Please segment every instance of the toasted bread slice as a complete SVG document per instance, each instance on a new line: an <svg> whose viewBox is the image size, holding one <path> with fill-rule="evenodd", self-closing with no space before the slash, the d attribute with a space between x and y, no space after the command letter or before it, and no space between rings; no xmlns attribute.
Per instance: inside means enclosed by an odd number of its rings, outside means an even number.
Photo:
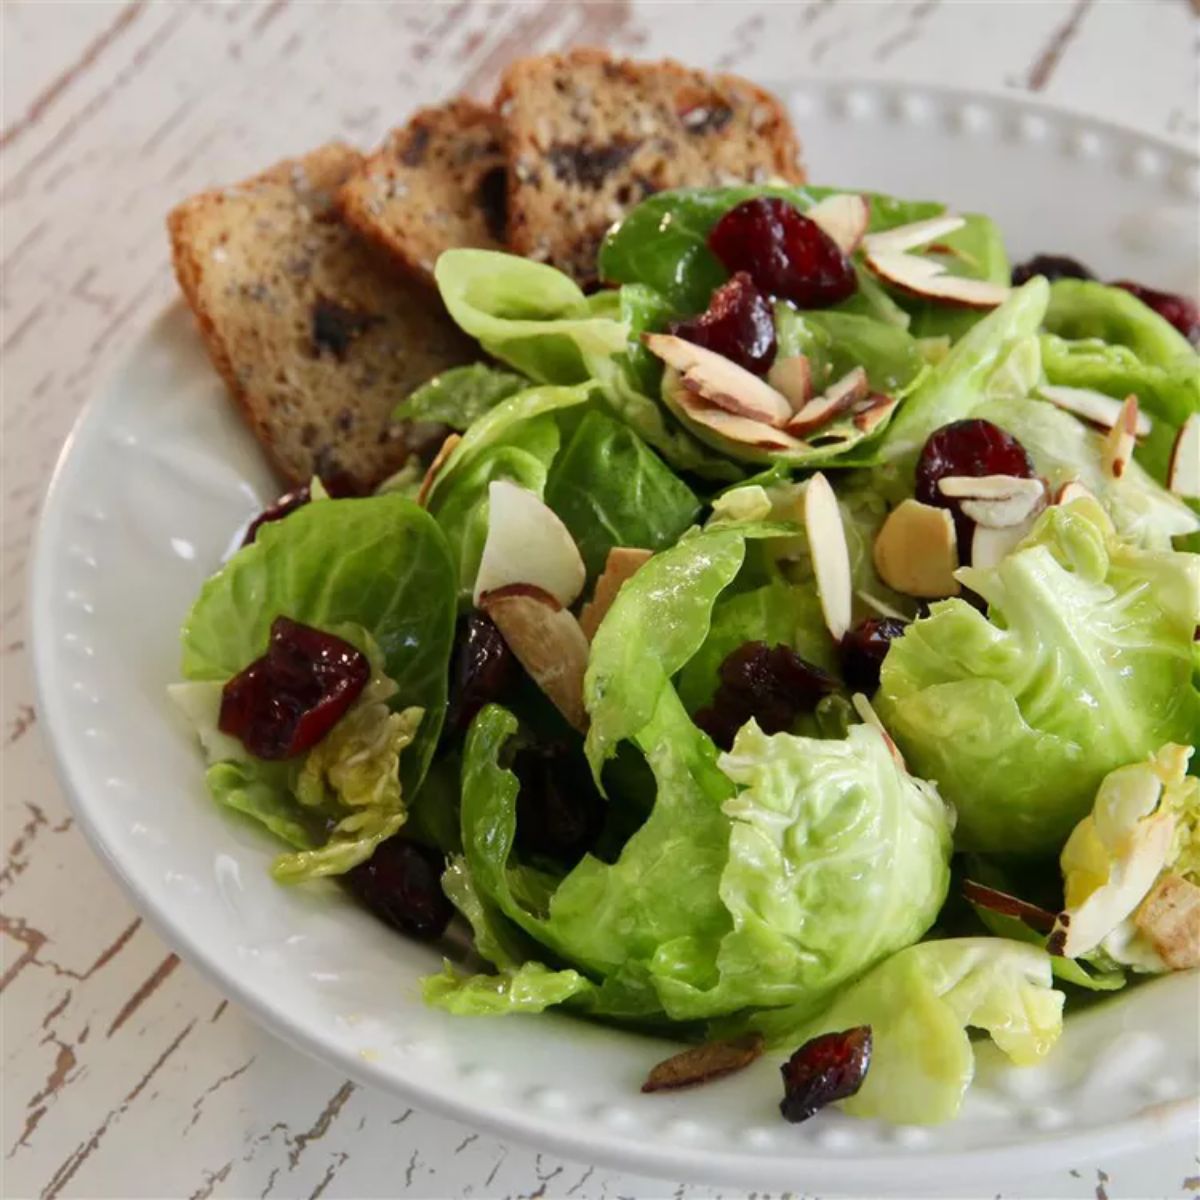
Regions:
<svg viewBox="0 0 1200 1200"><path fill-rule="evenodd" d="M517 62L504 75L496 102L505 123L508 170L508 242L515 252L552 264L586 285L595 281L598 245L608 227L647 195L669 188L771 180L803 182L795 136L785 110L775 97L737 76L707 74L670 61L646 63L615 59L599 50L582 49Z"/></svg>
<svg viewBox="0 0 1200 1200"><path fill-rule="evenodd" d="M456 99L442 106L421 110L404 126L392 131L384 145L364 162L339 189L337 201L346 220L411 273L432 283L434 265L442 250L458 247L504 249L506 186L501 124L493 111L465 99Z"/></svg>
<svg viewBox="0 0 1200 1200"><path fill-rule="evenodd" d="M367 491L398 468L410 452L409 432L389 419L397 402L433 374L472 357L472 344L458 332L427 287L401 277L352 230L342 223L332 203L335 191L361 163L362 155L340 144L329 144L300 159L285 161L242 184L197 195L178 206L167 218L176 274L212 357L256 436L287 482L304 483L314 474L352 491Z"/></svg>

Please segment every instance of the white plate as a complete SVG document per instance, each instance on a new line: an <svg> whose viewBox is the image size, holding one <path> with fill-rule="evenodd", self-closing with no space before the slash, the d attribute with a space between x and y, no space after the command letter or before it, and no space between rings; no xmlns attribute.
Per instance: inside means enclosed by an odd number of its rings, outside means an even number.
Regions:
<svg viewBox="0 0 1200 1200"><path fill-rule="evenodd" d="M654 1174L771 1190L955 1192L1152 1141L1195 1126L1199 1059L1196 974L1161 980L1072 1018L1058 1048L1043 1067L1018 1072L986 1048L961 1118L941 1128L891 1128L829 1112L798 1128L779 1120L776 1055L720 1085L674 1096L642 1097L637 1085L667 1046L560 1016L458 1019L422 1007L417 981L439 966L436 952L393 935L329 885L290 889L273 884L265 870L276 848L266 837L218 811L205 795L199 753L162 694L177 670L179 623L206 574L224 557L238 528L277 490L255 446L236 418L181 306L152 327L116 380L87 407L64 452L44 511L33 577L35 652L41 707L80 824L166 940L273 1031L347 1073L426 1107L572 1157ZM813 178L983 209L998 219L1016 256L1039 250L1077 254L1110 277L1125 276L1180 289L1195 278L1197 165L1182 152L1128 132L1016 101L892 87L826 84L780 89L795 105Z"/></svg>

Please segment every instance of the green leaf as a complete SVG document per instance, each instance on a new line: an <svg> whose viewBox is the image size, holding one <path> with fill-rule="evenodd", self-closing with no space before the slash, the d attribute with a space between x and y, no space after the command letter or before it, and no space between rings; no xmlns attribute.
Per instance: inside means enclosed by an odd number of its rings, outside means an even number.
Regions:
<svg viewBox="0 0 1200 1200"><path fill-rule="evenodd" d="M1006 302L972 327L951 349L949 355L932 367L901 407L886 433L879 455L885 461L898 461L902 464L914 459L931 432L976 410L986 398L987 381L1015 340L1032 336L1040 325L1047 301L1048 284L1038 276L1014 291Z"/></svg>
<svg viewBox="0 0 1200 1200"><path fill-rule="evenodd" d="M1087 501L1049 508L1024 544L992 570L962 568L961 580L988 603L988 616L958 598L934 604L928 618L915 622L889 647L876 706L915 772L936 782L959 812L957 837L962 848L1023 855L1055 853L1075 824L1087 812L1100 779L1115 766L1142 758L1169 740L1186 742L1196 734L1200 700L1192 684L1193 642L1200 591L1200 557L1167 550L1142 550L1111 535L1097 506Z"/></svg>
<svg viewBox="0 0 1200 1200"><path fill-rule="evenodd" d="M187 679L225 681L266 652L271 624L281 615L307 625L331 631L346 625L362 627L380 650L383 673L399 687L397 703L426 711L413 746L403 756L404 789L414 792L424 776L438 740L445 705L447 670L454 634L456 577L445 539L430 515L397 494L360 499L328 500L304 506L282 520L262 525L254 542L238 551L204 586L182 626L182 673Z"/></svg>
<svg viewBox="0 0 1200 1200"><path fill-rule="evenodd" d="M590 355L612 355L624 349L627 334L624 324L610 316L594 314L585 296L570 278L550 266L512 255L475 249L452 249L439 256L434 275L444 304L455 322L488 352L539 383L576 384L592 376L585 359Z"/></svg>
<svg viewBox="0 0 1200 1200"><path fill-rule="evenodd" d="M1187 339L1169 323L1128 291L1089 280L1059 279L1050 284L1049 300L1044 322L1046 331L1067 339L1099 339L1110 345L1128 347L1142 364L1167 368L1179 360L1195 359L1195 352Z"/></svg>
<svg viewBox="0 0 1200 1200"><path fill-rule="evenodd" d="M649 449L630 428L594 410L585 416L568 445L556 458L547 479L544 498L568 528L577 543L590 575L601 573L610 548L624 546L658 550L673 544L696 518L700 504L693 492Z"/></svg>
<svg viewBox="0 0 1200 1200"><path fill-rule="evenodd" d="M401 402L392 416L394 420L439 422L461 432L506 398L530 386L528 378L482 363L476 363L450 369L434 377Z"/></svg>
<svg viewBox="0 0 1200 1200"><path fill-rule="evenodd" d="M1017 1066L1033 1065L1047 1054L1061 1034L1063 994L1053 989L1050 957L1037 947L994 938L965 938L928 942L901 950L845 990L819 1016L783 1011L766 1015L757 1022L772 1041L797 1046L818 1035L866 1025L872 1029L873 1048L870 1066L860 1090L838 1106L851 1116L881 1119L896 1124L935 1124L954 1118L974 1074L975 1059L967 1027L986 1031L1002 1052Z"/></svg>

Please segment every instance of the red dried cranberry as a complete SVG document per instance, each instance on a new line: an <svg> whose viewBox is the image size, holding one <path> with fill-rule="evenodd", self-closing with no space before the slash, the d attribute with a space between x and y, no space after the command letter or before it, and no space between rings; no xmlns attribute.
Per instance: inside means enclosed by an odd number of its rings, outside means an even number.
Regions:
<svg viewBox="0 0 1200 1200"><path fill-rule="evenodd" d="M752 716L768 735L790 729L799 713L812 710L823 696L836 689L837 681L818 667L801 658L788 646L781 644L771 648L762 642L747 642L730 653L721 664L719 675L721 681L711 705L697 712L693 719L723 750L730 747L737 732Z"/></svg>
<svg viewBox="0 0 1200 1200"><path fill-rule="evenodd" d="M311 501L311 487L306 484L284 494L260 513L248 526L242 542L242 546L249 545L254 541L261 526L281 519ZM354 494L354 486L347 476L339 475L327 480L321 479L326 491L331 497L340 497Z"/></svg>
<svg viewBox="0 0 1200 1200"><path fill-rule="evenodd" d="M943 495L938 486L938 480L950 476L1006 475L1031 479L1035 474L1033 463L1022 444L1010 434L988 421L976 418L957 421L942 427L930 435L923 447L916 468L916 499L924 503L948 509L954 514L960 563L968 563L974 523L962 513L959 501Z"/></svg>
<svg viewBox="0 0 1200 1200"><path fill-rule="evenodd" d="M514 756L512 769L521 784L517 800L516 844L523 853L543 855L572 866L596 843L604 823L605 803L595 786L587 761L579 749L562 743L521 747Z"/></svg>
<svg viewBox="0 0 1200 1200"><path fill-rule="evenodd" d="M370 678L370 666L365 656L347 641L281 616L272 623L268 652L226 683L222 695L218 725L222 732L239 738L251 754L267 760L285 759L303 753L326 735L359 695Z"/></svg>
<svg viewBox="0 0 1200 1200"><path fill-rule="evenodd" d="M1085 265L1070 257L1060 255L1038 254L1028 260L1014 267L1011 276L1013 285L1022 285L1034 276L1040 275L1051 281L1062 278L1069 278L1089 280L1095 277Z"/></svg>
<svg viewBox="0 0 1200 1200"><path fill-rule="evenodd" d="M748 271L758 288L770 295L789 299L803 308L822 308L838 303L856 292L857 280L849 259L820 227L787 202L778 198L760 197L743 202L724 214L709 233L708 246L730 272Z"/></svg>
<svg viewBox="0 0 1200 1200"><path fill-rule="evenodd" d="M845 682L855 690L870 694L878 689L882 664L892 640L903 635L907 623L896 618L872 617L864 620L846 634L841 643L840 656Z"/></svg>
<svg viewBox="0 0 1200 1200"><path fill-rule="evenodd" d="M760 292L747 272L740 271L714 292L706 312L695 318L671 323L669 332L732 360L757 375L764 375L774 360L776 352L776 335L772 308L766 297Z"/></svg>
<svg viewBox="0 0 1200 1200"><path fill-rule="evenodd" d="M449 705L446 726L448 732L456 734L465 732L480 710L488 703L499 701L517 677L517 662L495 623L484 613L475 610L460 623L458 640L451 668Z"/></svg>
<svg viewBox="0 0 1200 1200"><path fill-rule="evenodd" d="M845 1031L830 1033L813 1038L800 1047L781 1068L784 1085L784 1098L780 1104L780 1111L786 1120L795 1124L806 1120L828 1104L849 1098L860 1090L869 1069L872 1051L872 1032L870 1026L859 1026Z"/></svg>
<svg viewBox="0 0 1200 1200"><path fill-rule="evenodd" d="M397 835L380 844L369 859L345 873L345 883L362 902L380 917L403 932L416 938L431 939L440 937L454 913L454 908L443 892L440 880L445 867L445 860L441 852Z"/></svg>
<svg viewBox="0 0 1200 1200"><path fill-rule="evenodd" d="M1193 343L1200 343L1200 311L1195 303L1181 295L1156 290L1128 281L1117 281L1110 285L1128 291L1162 317Z"/></svg>

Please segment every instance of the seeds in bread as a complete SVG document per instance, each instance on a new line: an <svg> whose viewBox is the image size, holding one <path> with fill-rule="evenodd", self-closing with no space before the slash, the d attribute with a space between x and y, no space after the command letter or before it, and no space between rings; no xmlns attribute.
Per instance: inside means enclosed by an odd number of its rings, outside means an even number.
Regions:
<svg viewBox="0 0 1200 1200"><path fill-rule="evenodd" d="M583 49L518 62L506 71L496 102L505 124L508 168L508 242L513 251L554 265L584 284L595 282L598 245L609 226L645 197L663 189L777 179L787 182L803 182L795 134L778 99L744 79L689 69L673 61L646 63L615 59L599 50Z"/></svg>
<svg viewBox="0 0 1200 1200"><path fill-rule="evenodd" d="M504 249L506 186L501 124L493 111L465 99L456 99L442 106L421 110L404 126L393 131L379 151L368 157L339 190L337 200L344 218L407 271L432 283L434 265L442 250L460 247Z"/></svg>
<svg viewBox="0 0 1200 1200"><path fill-rule="evenodd" d="M334 192L360 164L363 156L341 144L329 144L300 159L285 161L242 184L197 195L175 208L168 219L176 276L197 319L210 355L267 454L287 481L299 485L318 473L326 482L365 492L398 469L423 431L395 424L390 416L398 401L437 372L472 358L472 344L455 328L427 287L401 277L339 218L333 203Z"/></svg>

